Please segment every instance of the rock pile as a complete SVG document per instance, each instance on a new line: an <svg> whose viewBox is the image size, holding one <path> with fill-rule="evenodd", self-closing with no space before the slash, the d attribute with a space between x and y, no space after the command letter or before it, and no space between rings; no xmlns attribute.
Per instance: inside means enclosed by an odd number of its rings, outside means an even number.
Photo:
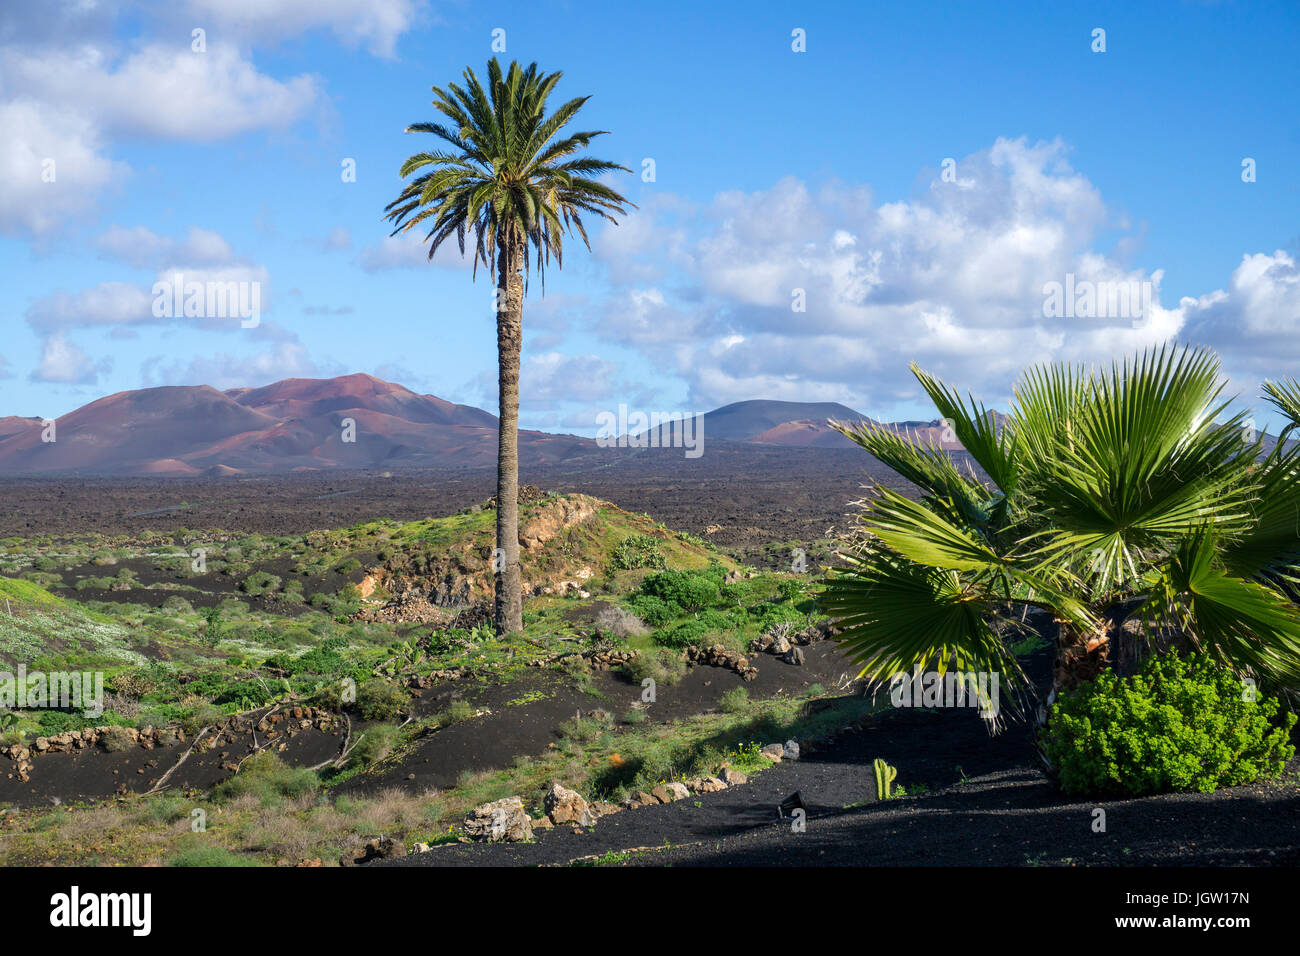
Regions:
<svg viewBox="0 0 1300 956"><path fill-rule="evenodd" d="M772 654L786 663L798 666L805 663L805 654L802 647L830 638L839 632L839 628L835 627L827 622L823 622L797 631L790 624L777 624L754 639L750 646L751 652Z"/></svg>
<svg viewBox="0 0 1300 956"><path fill-rule="evenodd" d="M594 826L603 817L626 810L675 802L689 797L694 793L712 793L747 783L747 775L725 767L718 776L694 778L686 781L671 781L656 786L650 791L634 791L620 805L599 801L588 802L577 792L554 782L543 798L544 815L536 819L529 819L520 797L510 797L476 807L465 819L463 827L465 841L517 842L532 839L534 832L564 825L571 825L577 828Z"/></svg>
<svg viewBox="0 0 1300 956"><path fill-rule="evenodd" d="M733 670L745 681L753 680L758 674L757 668L753 667L745 656L729 650L722 644L715 644L707 647L691 646L685 650L685 659L692 664L706 664Z"/></svg>
<svg viewBox="0 0 1300 956"><path fill-rule="evenodd" d="M9 775L27 783L33 768L32 756L60 753L74 753L99 746L114 752L137 747L148 750L187 742L187 735L181 727L152 727L137 728L112 725L103 726L37 737L30 747L18 744L0 748L0 756L7 756L15 766ZM269 740L291 736L313 727L324 732L334 729L338 718L329 712L308 706L295 706L284 710L268 712L263 716L237 715L229 717L214 725L212 735L201 740L196 748L201 752L229 745L239 736L257 732Z"/></svg>

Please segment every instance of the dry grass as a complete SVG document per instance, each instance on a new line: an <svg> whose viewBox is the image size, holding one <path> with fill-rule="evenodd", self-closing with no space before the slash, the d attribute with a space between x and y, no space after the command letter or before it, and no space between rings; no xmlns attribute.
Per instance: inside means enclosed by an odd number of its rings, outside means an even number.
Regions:
<svg viewBox="0 0 1300 956"><path fill-rule="evenodd" d="M801 717L799 700L784 699L736 704L737 712L704 714L667 724L628 726L589 742L574 740L536 757L519 759L508 769L464 774L452 790L412 794L393 788L363 797L312 791L285 797L265 788L231 795L221 803L206 795L169 794L125 797L101 804L40 810L0 811L0 865L166 864L183 855L234 853L231 863L290 865L318 858L326 865L336 865L343 854L355 854L366 840L385 835L407 844L444 840L474 806L518 794L533 814L539 813L542 794L553 780L578 790L589 798L618 799L631 789L648 787L659 781L716 772L724 761L748 771L740 747L758 738L777 739L817 732L820 722L832 727L872 708L868 698L852 698L812 718ZM191 824L195 809L206 814L206 830L194 833ZM281 774L302 773L281 767Z"/></svg>

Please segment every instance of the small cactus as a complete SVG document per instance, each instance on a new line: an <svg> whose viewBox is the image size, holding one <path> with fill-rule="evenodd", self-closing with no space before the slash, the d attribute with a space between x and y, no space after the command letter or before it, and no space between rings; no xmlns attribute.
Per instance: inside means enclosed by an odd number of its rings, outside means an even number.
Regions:
<svg viewBox="0 0 1300 956"><path fill-rule="evenodd" d="M876 786L877 800L886 800L891 798L891 787L897 776L897 769L880 758L876 758L873 762Z"/></svg>

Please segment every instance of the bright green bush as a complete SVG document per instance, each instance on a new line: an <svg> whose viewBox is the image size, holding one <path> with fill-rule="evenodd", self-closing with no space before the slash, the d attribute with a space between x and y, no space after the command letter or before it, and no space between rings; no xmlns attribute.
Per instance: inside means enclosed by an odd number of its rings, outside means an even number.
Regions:
<svg viewBox="0 0 1300 956"><path fill-rule="evenodd" d="M1277 776L1296 751L1288 739L1297 717L1290 713L1278 724L1278 700L1259 696L1228 668L1201 654L1181 657L1174 653L1149 657L1135 676L1120 678L1110 671L1060 697L1041 736L1049 759L1058 770L1061 787L1066 793L1096 795L1141 795L1172 791L1208 791L1248 783L1262 776Z"/></svg>
<svg viewBox="0 0 1300 956"><path fill-rule="evenodd" d="M722 582L720 577L707 571L688 571L671 569L648 576L642 584L642 593L679 606L687 611L699 610L718 600L720 587Z"/></svg>
<svg viewBox="0 0 1300 956"><path fill-rule="evenodd" d="M677 604L672 604L654 596L642 594L635 597L629 602L631 608L643 622L653 627L661 627L683 614L683 610Z"/></svg>

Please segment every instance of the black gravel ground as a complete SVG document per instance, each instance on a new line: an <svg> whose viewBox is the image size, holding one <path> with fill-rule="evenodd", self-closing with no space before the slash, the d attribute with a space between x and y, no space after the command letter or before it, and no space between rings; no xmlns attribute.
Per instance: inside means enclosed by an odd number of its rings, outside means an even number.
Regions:
<svg viewBox="0 0 1300 956"><path fill-rule="evenodd" d="M622 812L601 819L595 827L578 833L568 826L541 832L531 844L450 844L380 865L417 866L557 865L598 862L604 865L697 866L1147 866L1300 865L1300 758L1292 762L1284 780L1206 794L1179 794L1128 800L1081 802L1064 797L1036 766L1028 728L1021 723L992 738L972 711L929 712L901 710L876 715L802 756L755 775L748 784L670 804ZM871 762L877 756L895 765L908 796L876 803ZM777 818L777 804L798 790L807 810L803 830ZM1104 831L1096 831L1099 811L1104 811Z"/></svg>

